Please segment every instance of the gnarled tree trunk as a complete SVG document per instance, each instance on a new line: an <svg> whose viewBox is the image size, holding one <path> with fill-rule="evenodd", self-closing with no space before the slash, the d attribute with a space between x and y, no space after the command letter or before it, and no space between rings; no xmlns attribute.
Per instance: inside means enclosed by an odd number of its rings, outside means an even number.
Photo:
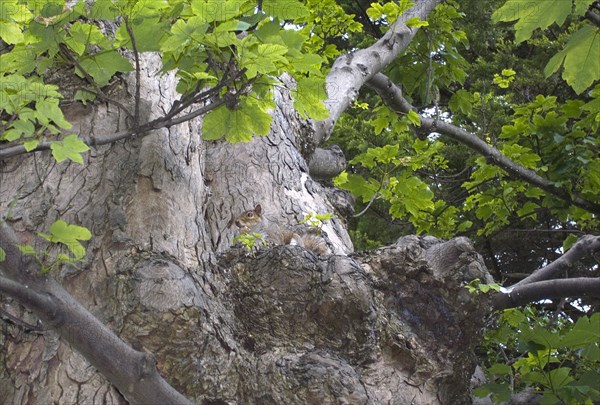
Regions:
<svg viewBox="0 0 600 405"><path fill-rule="evenodd" d="M56 163L48 153L13 158L3 165L0 183L0 208L23 244L36 242L35 231L44 231L58 217L88 227L94 235L87 247L87 265L78 269L66 267L48 277L57 279L71 295L132 348L155 356L159 373L178 391L196 403L370 403L423 404L468 402L468 379L474 368L472 349L489 305L462 288L467 280L488 277L480 258L463 239L443 243L432 238L404 237L396 245L354 257L341 215L326 224L324 231L334 254L323 258L294 245L261 250L254 255L239 247L230 248L236 232L231 219L259 202L278 223L293 225L307 212L335 212L327 189L310 178L306 159L313 149L311 127L295 113L286 89L275 94L278 105L269 137L238 145L201 141L199 120L93 150L83 165ZM79 324L70 324L72 319L56 320L63 338L49 325L38 323L38 317L12 299L2 298L3 320L0 377L0 396L8 403L112 403L139 402L135 392L122 387L94 359L94 351L102 347L110 360L112 344L88 334L90 350L80 355ZM77 132L97 137L126 124L118 111L98 103L83 110L65 109ZM167 75L159 81L146 80L142 93L149 119L174 100L174 79ZM159 69L156 58L144 58L143 72L151 79ZM112 357L114 369L138 366Z"/></svg>

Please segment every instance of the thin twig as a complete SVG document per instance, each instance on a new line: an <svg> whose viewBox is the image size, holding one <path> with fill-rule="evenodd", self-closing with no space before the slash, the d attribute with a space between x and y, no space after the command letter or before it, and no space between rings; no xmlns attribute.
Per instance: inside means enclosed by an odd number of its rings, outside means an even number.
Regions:
<svg viewBox="0 0 600 405"><path fill-rule="evenodd" d="M353 215L354 218L360 217L361 216L367 211L378 196L379 194L379 190L377 190L372 197L367 205L362 211L357 214Z"/></svg>
<svg viewBox="0 0 600 405"><path fill-rule="evenodd" d="M132 49L134 53L134 57L136 70L135 79L135 92L134 115L134 127L137 128L139 127L140 107L140 94L141 82L140 73L141 69L140 65L139 54L137 48L136 42L132 27L131 28L129 17L125 16L124 18L125 26L131 41L132 45Z"/></svg>
<svg viewBox="0 0 600 405"><path fill-rule="evenodd" d="M34 332L38 334L44 334L46 330L44 327L36 326L28 323L12 315L6 311L0 308L0 317L24 329L24 330Z"/></svg>

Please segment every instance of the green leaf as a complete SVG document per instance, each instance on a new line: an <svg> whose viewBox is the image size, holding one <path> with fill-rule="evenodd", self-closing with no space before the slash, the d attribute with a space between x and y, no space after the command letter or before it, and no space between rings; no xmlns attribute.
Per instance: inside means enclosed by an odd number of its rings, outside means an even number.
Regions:
<svg viewBox="0 0 600 405"><path fill-rule="evenodd" d="M596 343L600 341L600 313L596 313L589 318L586 316L581 317L570 331L566 334L562 340L562 345L566 347L579 348L591 343Z"/></svg>
<svg viewBox="0 0 600 405"><path fill-rule="evenodd" d="M31 152L33 150L39 145L39 141L37 140L30 140L32 141L27 141L23 143L23 145L25 148L27 152Z"/></svg>
<svg viewBox="0 0 600 405"><path fill-rule="evenodd" d="M411 18L406 21L406 25L411 28L417 28L425 26L429 26L429 23L426 21L419 20L421 19L417 17L412 17L414 18Z"/></svg>
<svg viewBox="0 0 600 405"><path fill-rule="evenodd" d="M593 4L595 0L575 0L575 14L580 15L582 15L586 13L589 7L589 6Z"/></svg>
<svg viewBox="0 0 600 405"><path fill-rule="evenodd" d="M90 17L97 19L103 19L112 20L118 16L121 15L121 11L117 7L113 0L95 0L92 5L90 13Z"/></svg>
<svg viewBox="0 0 600 405"><path fill-rule="evenodd" d="M586 25L573 34L565 46L565 48L552 57L544 69L545 76L548 77L555 72L562 66L565 68L562 74L563 79L570 85L577 94L581 94L586 89L593 84L593 82L600 79L600 30L590 25Z"/></svg>
<svg viewBox="0 0 600 405"><path fill-rule="evenodd" d="M574 380L569 374L571 373L572 369L568 367L559 367L561 368L554 369L549 371L548 374L550 382L550 386L555 390L557 390L568 384Z"/></svg>
<svg viewBox="0 0 600 405"><path fill-rule="evenodd" d="M25 38L20 28L16 23L9 21L0 21L0 38L9 44L15 44L24 42Z"/></svg>
<svg viewBox="0 0 600 405"><path fill-rule="evenodd" d="M77 163L83 164L83 159L81 154L90 148L80 139L75 134L71 134L61 141L52 142L50 146L54 157L59 163L67 159L69 159Z"/></svg>
<svg viewBox="0 0 600 405"><path fill-rule="evenodd" d="M20 252L26 255L34 256L36 255L36 251L34 247L30 245L25 245L17 244L15 245Z"/></svg>
<svg viewBox="0 0 600 405"><path fill-rule="evenodd" d="M295 69L299 72L304 73L310 73L315 75L319 75L320 73L321 64L325 61L321 56L314 54L302 54L301 56L292 60L292 64Z"/></svg>
<svg viewBox="0 0 600 405"><path fill-rule="evenodd" d="M534 30L539 28L544 29L554 23L558 25L562 25L566 18L571 12L572 0L552 0L536 1L508 0L505 4L493 13L492 18L494 22L505 21L505 22L519 20L515 25L516 32L515 39L518 44L530 38Z"/></svg>
<svg viewBox="0 0 600 405"><path fill-rule="evenodd" d="M200 44L204 41L205 35L209 26L202 18L196 17L191 17L187 21L181 20L177 20L170 29L170 36L163 38L162 42L160 45L160 50L164 52L173 52L180 53L181 49L190 44Z"/></svg>
<svg viewBox="0 0 600 405"><path fill-rule="evenodd" d="M475 396L480 397L484 397L490 394L492 398L496 403L508 401L511 397L512 392L508 384L489 383L476 388L474 391Z"/></svg>
<svg viewBox="0 0 600 405"><path fill-rule="evenodd" d="M138 52L152 52L160 50L160 42L161 38L165 33L167 27L165 23L161 21L157 16L156 18L136 18L130 21L130 28L132 30ZM133 49L132 42L125 23L122 23L118 29L116 35L117 41L116 45Z"/></svg>
<svg viewBox="0 0 600 405"><path fill-rule="evenodd" d="M278 74L278 66L287 64L287 60L284 56L288 50L286 46L273 44L260 44L255 52L244 52L240 62L242 68L247 68L247 74L249 78L256 77L258 73L267 74Z"/></svg>
<svg viewBox="0 0 600 405"><path fill-rule="evenodd" d="M508 309L503 312L502 317L508 324L515 328L517 328L526 320L526 316L521 310L516 308L511 308L513 309Z"/></svg>
<svg viewBox="0 0 600 405"><path fill-rule="evenodd" d="M449 106L452 111L456 113L460 111L466 115L471 115L473 106L471 93L463 89L460 89L452 96L449 102Z"/></svg>
<svg viewBox="0 0 600 405"><path fill-rule="evenodd" d="M224 21L232 19L239 15L240 11L240 7L243 3L238 0L195 0L191 2L191 9L194 14L195 15L202 18L206 22L213 22Z"/></svg>
<svg viewBox="0 0 600 405"><path fill-rule="evenodd" d="M413 110L410 110L407 115L408 120L415 126L419 126L421 125L420 118L419 114Z"/></svg>
<svg viewBox="0 0 600 405"><path fill-rule="evenodd" d="M563 251L565 251L565 252L571 248L573 244L577 242L577 236L573 234L569 234L565 239L563 242Z"/></svg>
<svg viewBox="0 0 600 405"><path fill-rule="evenodd" d="M79 241L84 240L89 240L92 236L90 232L87 228L69 224L62 220L58 220L53 223L50 228L50 235L40 233L38 234L53 243L63 243L74 256L76 260L85 257L85 248L81 245Z"/></svg>
<svg viewBox="0 0 600 405"><path fill-rule="evenodd" d="M51 122L53 122L60 127L66 129L71 128L72 125L65 119L61 109L58 104L58 99L53 99L46 98L36 101L36 113L38 119L42 125L47 125Z"/></svg>
<svg viewBox="0 0 600 405"><path fill-rule="evenodd" d="M263 8L268 14L281 20L292 20L309 15L308 9L300 1L294 0L263 0Z"/></svg>
<svg viewBox="0 0 600 405"><path fill-rule="evenodd" d="M377 164L387 164L392 163L399 164L398 155L400 146L397 144L395 145L388 145L377 148L369 148L362 154L356 156L349 162L352 164L360 164L372 170Z"/></svg>
<svg viewBox="0 0 600 405"><path fill-rule="evenodd" d="M363 202L368 202L375 194L379 188L379 184L373 179L366 180L362 177L345 171L334 179L334 183L336 186L349 191L357 197L362 197Z"/></svg>
<svg viewBox="0 0 600 405"><path fill-rule="evenodd" d="M0 262L4 261L6 257L6 254L3 248L0 247Z"/></svg>
<svg viewBox="0 0 600 405"><path fill-rule="evenodd" d="M325 90L325 83L323 78L311 78L302 77L297 79L297 86L296 90L292 92L294 99L294 107L304 119L309 117L316 120L322 120L329 117L329 111L323 102L327 97Z"/></svg>
<svg viewBox="0 0 600 405"><path fill-rule="evenodd" d="M103 43L109 46L109 41L104 36L98 27L90 24L86 24L79 22L75 22L69 31L69 36L65 41L73 51L74 51L80 56L84 54L88 45L93 44L99 44Z"/></svg>
<svg viewBox="0 0 600 405"><path fill-rule="evenodd" d="M69 224L62 220L58 220L53 223L50 228L50 231L53 237L53 242L68 243L74 240L87 240L91 239L91 233L87 228L75 225Z"/></svg>
<svg viewBox="0 0 600 405"><path fill-rule="evenodd" d="M523 206L523 207L517 210L517 213L520 217L525 218L531 218L535 219L537 218L536 214L536 210L540 208L540 206L534 202L528 201Z"/></svg>
<svg viewBox="0 0 600 405"><path fill-rule="evenodd" d="M505 364L495 363L490 367L486 370L490 373L496 375L510 375L512 374L512 370L510 366Z"/></svg>
<svg viewBox="0 0 600 405"><path fill-rule="evenodd" d="M99 86L103 86L107 85L109 81L116 72L129 72L133 70L133 67L129 61L115 50L110 51L106 51L93 55L85 57L80 61L80 64L85 71L94 79ZM81 76L81 72L77 69L76 73Z"/></svg>
<svg viewBox="0 0 600 405"><path fill-rule="evenodd" d="M251 141L253 135L264 136L268 135L270 129L271 117L266 111L268 106L262 105L254 99L247 97L241 100L238 108L234 109L230 109L223 105L207 113L204 119L202 135L205 140L216 140L224 138L229 142L234 143Z"/></svg>

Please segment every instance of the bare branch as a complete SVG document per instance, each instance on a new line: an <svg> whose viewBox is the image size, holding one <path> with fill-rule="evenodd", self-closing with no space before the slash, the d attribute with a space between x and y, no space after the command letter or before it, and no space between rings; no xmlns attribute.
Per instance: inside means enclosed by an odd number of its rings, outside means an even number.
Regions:
<svg viewBox="0 0 600 405"><path fill-rule="evenodd" d="M175 118L171 118L161 117L146 123L137 128L130 129L116 133L108 134L99 138L85 138L83 139L86 144L94 147L112 143L135 136L143 137L149 135L149 132L155 130L163 128L167 128L190 120L208 112L224 104L224 100L219 99L206 106L179 117ZM52 142L42 142L33 150L28 153L23 145L17 145L0 150L0 161L17 155L42 151L49 150Z"/></svg>
<svg viewBox="0 0 600 405"><path fill-rule="evenodd" d="M595 252L600 251L600 236L586 235L578 240L567 252L558 259L546 266L536 271L528 277L515 284L514 286L519 286L553 278L554 278L562 272L584 257L592 255Z"/></svg>
<svg viewBox="0 0 600 405"><path fill-rule="evenodd" d="M504 156L499 150L489 145L474 134L469 132L450 123L427 117L420 116L421 128L430 132L437 132L461 143L482 155L491 163L501 168L513 176L539 188L561 199L569 204L573 204L590 212L600 214L600 205L587 200L577 195L573 195L567 190L557 186L551 181L540 176L534 171L526 168ZM378 73L367 84L377 91L387 105L398 114L405 114L412 110L418 112L403 96L400 88L393 83L387 76Z"/></svg>
<svg viewBox="0 0 600 405"><path fill-rule="evenodd" d="M573 278L571 279L565 279L540 281L513 287L508 293L498 293L493 296L492 300L494 309L504 309L516 307L540 300L552 298L575 297L589 296L600 297L600 278Z"/></svg>
<svg viewBox="0 0 600 405"><path fill-rule="evenodd" d="M318 144L328 139L338 118L356 99L359 91L365 83L386 67L405 50L416 34L418 28L409 28L405 22L413 18L425 19L441 0L418 0L415 6L402 15L376 43L369 47L340 56L335 62L326 80L327 85L328 99L325 103L330 112L330 117L325 120L315 123L315 140Z"/></svg>
<svg viewBox="0 0 600 405"><path fill-rule="evenodd" d="M39 334L44 334L46 330L44 327L36 326L28 323L16 317L4 310L0 308L0 317L6 321L11 323L17 325L22 328L26 331L30 331Z"/></svg>

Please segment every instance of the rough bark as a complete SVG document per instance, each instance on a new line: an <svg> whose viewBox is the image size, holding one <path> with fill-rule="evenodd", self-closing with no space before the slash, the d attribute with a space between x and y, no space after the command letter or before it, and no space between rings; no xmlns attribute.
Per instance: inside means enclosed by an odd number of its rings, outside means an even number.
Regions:
<svg viewBox="0 0 600 405"><path fill-rule="evenodd" d="M309 128L293 110L289 94L282 90L276 94L278 104L270 136L240 145L201 142L198 121L157 131L148 136L94 149L83 166L55 163L47 153L7 161L0 182L0 208L22 243L35 243L35 231L44 231L57 217L88 227L94 235L88 247L88 262L82 269L64 268L52 276L83 306L136 351L154 354L161 376L190 400L200 403L412 403L430 404L467 402L469 377L474 367L472 351L489 305L468 294L462 285L473 277L487 278L480 259L464 240L445 243L429 238L405 238L393 246L355 257L340 214L323 228L335 255L319 258L299 247L285 246L258 252L254 257L230 244L235 232L230 218L260 202L272 220L291 225L302 219L302 212L335 212L327 197L333 195L308 175L308 165L299 151ZM124 395L95 368L89 353L76 351L51 328L41 333L3 317L0 381L0 394L10 403L125 403ZM99 103L85 109L66 111L77 132L93 134L113 128L117 131L124 126L120 112ZM173 78L165 75L159 82L147 80L141 94L148 118L156 117L173 98ZM37 316L3 293L2 309L13 317L37 326ZM144 57L142 73L151 79L158 72L157 60Z"/></svg>
<svg viewBox="0 0 600 405"><path fill-rule="evenodd" d="M481 260L464 238L446 242L432 238L406 237L392 246L355 256L342 218L351 210L349 200L311 178L306 159L327 134L298 117L288 91L278 87L270 135L241 145L201 141L199 117L174 127L171 123L133 140L123 111L101 102L64 108L74 131L86 139L120 140L113 144L98 142L83 164L56 163L47 151L25 158L6 148L0 174L0 210L21 243L41 244L35 235L60 218L89 228L94 236L87 246L87 263L80 268L62 267L44 287L31 262L23 262L21 274L7 264L0 266L0 308L3 312L0 357L0 398L9 403L67 403L114 404L149 401L143 385L160 379L141 381L149 374L139 373L133 380L117 381L121 372L137 363L152 367L150 353L165 380L188 399L201 404L248 403L456 404L469 402L469 378L475 366L472 351L491 305L485 298L468 294L463 285L474 278L490 280ZM252 253L231 245L236 232L231 219L260 202L270 220L282 226L294 225L308 212L337 214L322 229L334 255L318 257L298 246L281 246ZM415 33L399 21L373 49L342 58L329 78L340 83L338 99L329 98L334 123L362 85L407 45ZM160 75L157 57L145 55L141 60L139 97L143 104L134 108L142 123L151 121L169 110L176 96L174 76ZM45 316L44 309L19 295L29 276L37 294L57 311ZM139 93L129 80L118 100L130 108ZM406 17L425 16L439 1L423 0ZM369 58L377 53L377 64L367 69Z"/></svg>

